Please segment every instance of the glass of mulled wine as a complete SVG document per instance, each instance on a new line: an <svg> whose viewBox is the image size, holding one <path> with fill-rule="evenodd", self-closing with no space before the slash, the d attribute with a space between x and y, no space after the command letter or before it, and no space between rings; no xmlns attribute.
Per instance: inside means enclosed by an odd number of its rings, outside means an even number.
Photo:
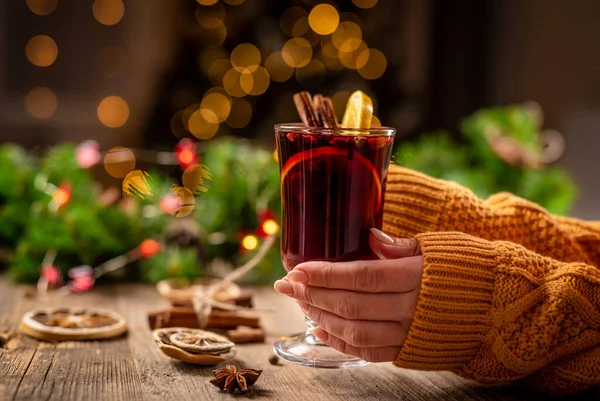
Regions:
<svg viewBox="0 0 600 401"><path fill-rule="evenodd" d="M395 132L394 128L380 127L365 129L310 128L300 124L282 124L275 127L276 140L280 169L282 212L282 226L281 249L283 265L288 272L304 261L345 261L377 259L369 247L370 228L381 229L385 186ZM304 333L277 341L274 346L276 354L287 361L306 366L324 368L342 368L360 366L369 363L359 358L344 354L319 341L312 333L315 324L307 317L308 330Z"/></svg>

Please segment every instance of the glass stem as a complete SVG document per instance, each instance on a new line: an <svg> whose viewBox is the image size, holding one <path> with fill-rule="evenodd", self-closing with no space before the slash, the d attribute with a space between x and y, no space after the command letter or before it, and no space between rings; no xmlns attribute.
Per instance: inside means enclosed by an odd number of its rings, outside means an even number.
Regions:
<svg viewBox="0 0 600 401"><path fill-rule="evenodd" d="M313 330L318 327L316 323L309 318L310 317L305 316L305 322L307 323L308 327L304 335L307 343L315 345L321 345L326 346L326 344L322 343L318 338L313 335Z"/></svg>

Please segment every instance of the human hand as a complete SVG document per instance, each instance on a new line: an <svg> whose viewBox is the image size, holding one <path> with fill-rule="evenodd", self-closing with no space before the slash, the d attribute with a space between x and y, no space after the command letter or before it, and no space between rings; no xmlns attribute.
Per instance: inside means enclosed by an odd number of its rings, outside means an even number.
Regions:
<svg viewBox="0 0 600 401"><path fill-rule="evenodd" d="M328 262L310 262L299 264L285 277L274 284L276 290L295 299L305 314L319 326L312 333L323 342L340 351L373 362L395 361L410 327L416 308L423 269L423 259L418 242L414 239L403 239L391 238L379 230L373 229L370 238L370 247L382 260L374 260L332 263Z"/></svg>

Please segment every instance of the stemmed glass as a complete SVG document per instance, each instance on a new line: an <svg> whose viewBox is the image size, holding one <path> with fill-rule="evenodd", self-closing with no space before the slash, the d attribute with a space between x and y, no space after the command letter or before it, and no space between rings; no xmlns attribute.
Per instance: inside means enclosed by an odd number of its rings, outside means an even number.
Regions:
<svg viewBox="0 0 600 401"><path fill-rule="evenodd" d="M343 261L376 259L369 246L370 228L381 228L386 177L391 154L395 130L387 127L375 127L368 129L354 129L310 128L300 124L279 124L275 130L281 177L282 219L281 253L284 266L288 272L300 263L308 261ZM277 341L274 346L276 354L287 361L306 366L324 368L344 368L367 365L367 361L340 352L319 341L312 333L316 325L311 319L305 317L308 328L306 332Z"/></svg>

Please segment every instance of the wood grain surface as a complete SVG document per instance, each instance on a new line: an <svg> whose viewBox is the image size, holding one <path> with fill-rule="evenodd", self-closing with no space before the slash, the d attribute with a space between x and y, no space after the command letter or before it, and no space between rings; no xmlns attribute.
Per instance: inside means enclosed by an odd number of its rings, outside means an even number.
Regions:
<svg viewBox="0 0 600 401"><path fill-rule="evenodd" d="M147 322L147 312L167 305L152 286L135 284L98 287L86 294L71 295L58 299L37 299L30 288L14 286L0 275L0 332L7 340L0 348L0 401L18 400L35 401L152 400L171 401L227 400L233 398L209 384L212 368L201 367L172 360L163 355L154 344ZM267 332L267 341L263 344L239 345L236 365L265 370L251 392L235 398L274 400L403 400L420 401L451 400L550 400L554 398L517 386L487 386L468 381L447 372L420 372L398 369L387 363L346 370L326 370L306 368L282 362L274 366L269 363L273 341L281 335L302 331L304 324L301 312L289 299L268 288L256 289L256 305L276 308L277 312L262 315L261 321ZM51 343L37 341L16 332L19 320L24 313L36 307L56 305L104 307L120 313L128 320L129 333L114 340ZM569 399L590 400L590 394Z"/></svg>

